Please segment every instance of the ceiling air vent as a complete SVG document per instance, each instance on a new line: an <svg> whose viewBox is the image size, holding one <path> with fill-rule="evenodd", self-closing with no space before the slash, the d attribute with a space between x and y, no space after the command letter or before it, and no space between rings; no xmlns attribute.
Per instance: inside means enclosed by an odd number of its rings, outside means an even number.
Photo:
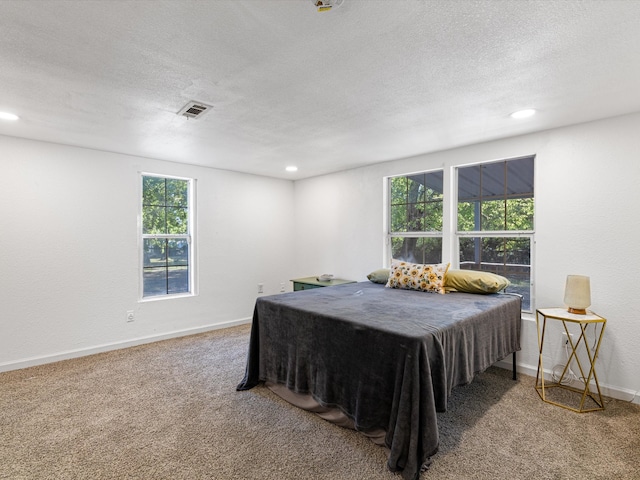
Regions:
<svg viewBox="0 0 640 480"><path fill-rule="evenodd" d="M188 118L200 118L204 116L209 110L213 109L213 106L208 105L201 102L191 101L180 110L177 114L184 116Z"/></svg>

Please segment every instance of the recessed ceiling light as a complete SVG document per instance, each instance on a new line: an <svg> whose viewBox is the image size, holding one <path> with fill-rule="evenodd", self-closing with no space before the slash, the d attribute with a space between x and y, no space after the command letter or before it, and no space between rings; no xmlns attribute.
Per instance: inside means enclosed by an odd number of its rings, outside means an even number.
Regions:
<svg viewBox="0 0 640 480"><path fill-rule="evenodd" d="M5 112L0 112L0 119L14 121L18 120L20 118L16 115L11 113Z"/></svg>
<svg viewBox="0 0 640 480"><path fill-rule="evenodd" d="M298 169L298 167L294 166L287 166L285 170L288 172L296 172Z"/></svg>
<svg viewBox="0 0 640 480"><path fill-rule="evenodd" d="M517 111L510 115L512 118L517 119L527 118L532 116L535 115L536 111L535 109L527 109L523 110Z"/></svg>

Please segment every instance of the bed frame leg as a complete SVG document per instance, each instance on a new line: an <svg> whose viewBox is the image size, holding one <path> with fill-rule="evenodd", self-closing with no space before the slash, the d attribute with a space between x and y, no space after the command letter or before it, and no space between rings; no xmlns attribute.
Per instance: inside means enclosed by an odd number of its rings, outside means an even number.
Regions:
<svg viewBox="0 0 640 480"><path fill-rule="evenodd" d="M517 380L516 361L516 353L515 350L512 354L512 378L513 380Z"/></svg>

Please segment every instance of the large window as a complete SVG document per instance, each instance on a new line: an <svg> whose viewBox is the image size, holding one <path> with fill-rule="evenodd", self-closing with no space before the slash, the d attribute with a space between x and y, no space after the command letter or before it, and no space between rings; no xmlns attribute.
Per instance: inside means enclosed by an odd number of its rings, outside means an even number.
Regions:
<svg viewBox="0 0 640 480"><path fill-rule="evenodd" d="M192 268L193 249L192 240L192 180L143 174L142 181L141 233L142 237L142 294L143 298L193 293Z"/></svg>
<svg viewBox="0 0 640 480"><path fill-rule="evenodd" d="M440 263L442 256L443 200L443 171L437 171L390 178L389 185L390 210L389 215L390 222L389 231L392 258L417 263Z"/></svg>
<svg viewBox="0 0 640 480"><path fill-rule="evenodd" d="M488 271L507 277L511 283L509 290L523 295L523 310L527 311L531 310L531 256L534 228L534 156L457 168L457 235L459 242L459 268Z"/></svg>
<svg viewBox="0 0 640 480"><path fill-rule="evenodd" d="M534 240L534 156L526 157L395 177L388 178L388 257L418 263L438 263L450 261L453 268L489 271L506 277L512 282L508 290L523 295L523 310L530 311L532 306L532 248ZM444 221L446 211L452 212L450 221ZM457 187L444 189L445 184Z"/></svg>

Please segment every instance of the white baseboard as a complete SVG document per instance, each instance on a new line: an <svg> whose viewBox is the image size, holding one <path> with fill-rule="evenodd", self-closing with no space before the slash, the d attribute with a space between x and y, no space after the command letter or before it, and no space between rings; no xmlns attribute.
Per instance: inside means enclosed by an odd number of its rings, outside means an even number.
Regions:
<svg viewBox="0 0 640 480"><path fill-rule="evenodd" d="M106 344L80 349L67 351L45 356L33 357L11 362L0 364L0 372L11 371L55 362L115 350L146 344L168 339L186 336L246 324L251 322L251 318L244 318L220 323L187 329L180 330L123 341Z"/></svg>
<svg viewBox="0 0 640 480"><path fill-rule="evenodd" d="M188 329L179 330L151 336L141 337L125 341L110 343L82 349L67 351L45 356L35 357L0 364L0 372L4 372L41 365L74 358L151 343L163 340L196 334L250 323L252 318L244 318L235 320ZM640 392L608 385L600 383L602 395L640 405ZM516 368L517 372L536 378L537 367L524 364L517 364ZM494 365L512 371L511 355L505 359Z"/></svg>
<svg viewBox="0 0 640 480"><path fill-rule="evenodd" d="M600 383L601 395L636 404L640 404L640 392ZM517 363L516 368L517 372L533 377L532 386L532 390L535 386L535 378L537 374L537 366L525 365ZM495 366L509 370L512 370L512 366L511 355L505 359L495 364ZM546 370L545 379L552 374L551 372ZM592 384L592 391L596 391L595 384Z"/></svg>

